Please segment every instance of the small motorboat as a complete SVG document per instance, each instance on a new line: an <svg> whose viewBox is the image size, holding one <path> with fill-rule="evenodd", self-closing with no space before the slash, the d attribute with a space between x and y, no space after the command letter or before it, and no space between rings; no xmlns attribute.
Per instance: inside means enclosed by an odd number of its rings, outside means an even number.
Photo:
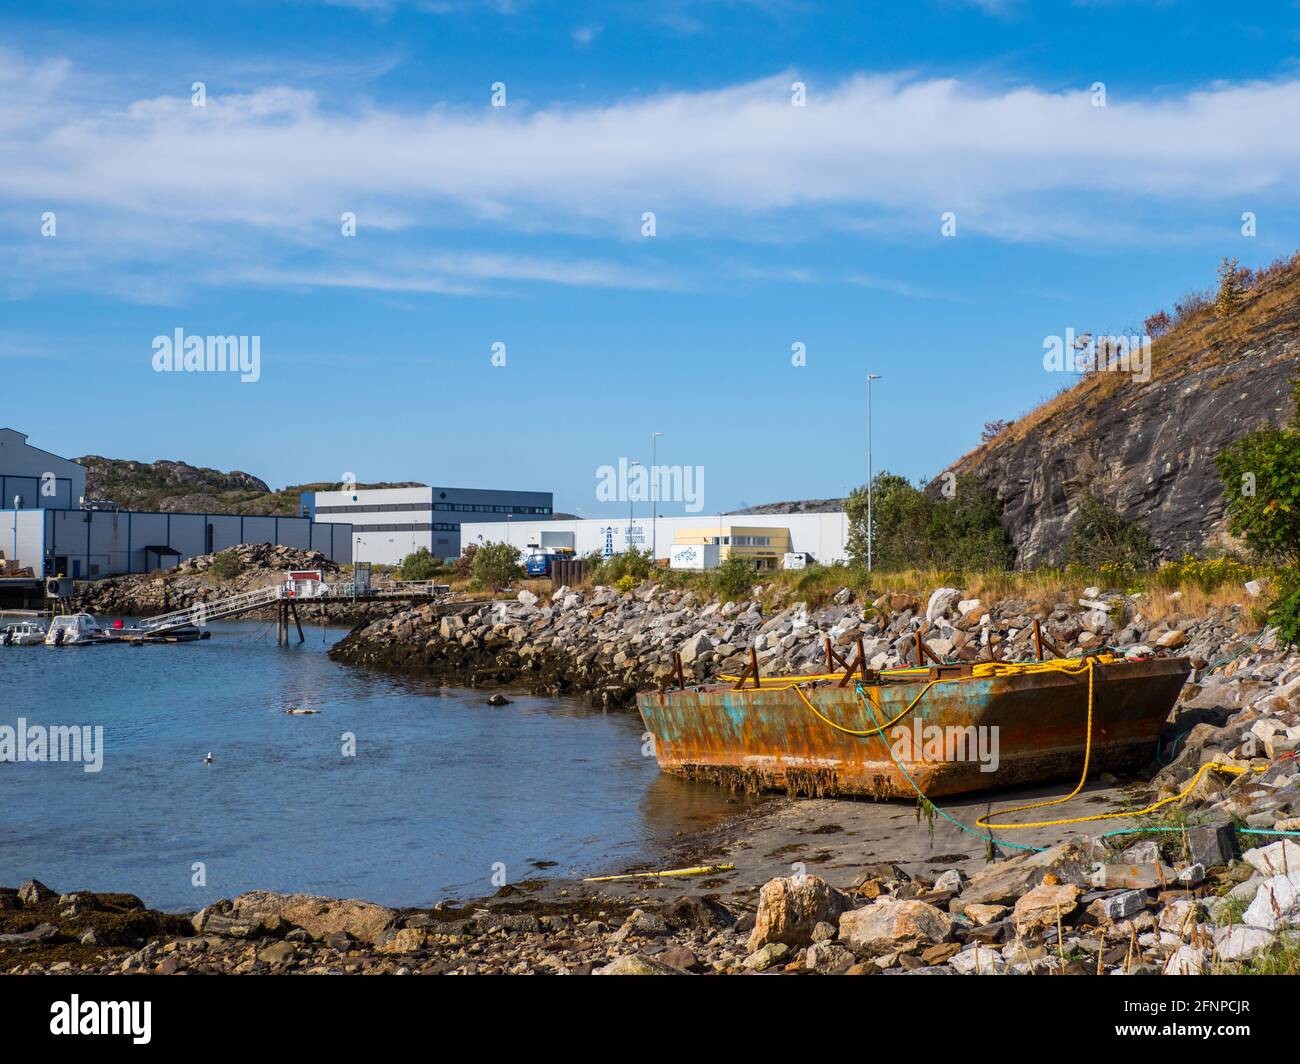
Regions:
<svg viewBox="0 0 1300 1064"><path fill-rule="evenodd" d="M37 621L24 621L8 624L0 633L0 645L15 646L36 645L44 642L47 632L45 626Z"/></svg>
<svg viewBox="0 0 1300 1064"><path fill-rule="evenodd" d="M97 620L87 612L56 617L52 622L44 638L45 645L58 646L86 645L103 642L103 631Z"/></svg>

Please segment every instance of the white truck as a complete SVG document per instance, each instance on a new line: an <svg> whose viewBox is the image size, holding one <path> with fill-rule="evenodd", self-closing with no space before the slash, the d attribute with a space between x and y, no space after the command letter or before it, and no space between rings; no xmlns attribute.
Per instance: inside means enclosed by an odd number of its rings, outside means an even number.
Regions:
<svg viewBox="0 0 1300 1064"><path fill-rule="evenodd" d="M718 568L720 564L719 547L715 544L700 545L695 543L685 545L674 545L670 553L669 564L670 569L681 570L710 570Z"/></svg>

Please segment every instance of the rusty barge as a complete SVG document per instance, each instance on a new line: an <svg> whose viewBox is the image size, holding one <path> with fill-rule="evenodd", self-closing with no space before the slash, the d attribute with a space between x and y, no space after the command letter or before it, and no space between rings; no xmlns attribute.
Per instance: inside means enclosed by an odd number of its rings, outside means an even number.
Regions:
<svg viewBox="0 0 1300 1064"><path fill-rule="evenodd" d="M751 792L777 790L800 796L850 795L877 798L916 798L918 791L932 797L1079 778L1087 760L1088 774L1137 768L1154 759L1158 736L1191 670L1188 658L1123 659L1108 654L1082 659L932 665L876 672L847 665L844 674L759 678L757 658L741 677L702 686L685 685L678 669L678 688L640 693L637 704L663 771Z"/></svg>

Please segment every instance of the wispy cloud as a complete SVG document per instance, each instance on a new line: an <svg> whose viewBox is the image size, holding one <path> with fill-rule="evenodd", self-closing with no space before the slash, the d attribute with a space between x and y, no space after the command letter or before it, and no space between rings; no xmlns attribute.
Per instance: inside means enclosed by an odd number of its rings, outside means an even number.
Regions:
<svg viewBox="0 0 1300 1064"><path fill-rule="evenodd" d="M56 209L66 232L99 230L102 253L139 261L168 260L179 242L230 262L253 240L264 265L242 274L277 284L292 276L325 278L342 211L354 210L369 233L448 227L492 237L585 231L615 240L635 231L643 210L656 210L666 231L743 240L749 220L799 213L800 223L833 225L855 211L877 232L919 224L937 233L940 212L954 210L968 230L1007 240L1072 241L1104 228L1110 237L1142 239L1116 217L1116 207L1227 202L1249 208L1256 199L1284 195L1300 179L1300 144L1290 130L1300 106L1300 79L1216 85L1174 96L1135 98L1112 93L1108 107L1094 107L1088 90L1058 92L893 75L861 75L812 89L806 108L790 106L790 73L710 91L676 92L582 105L467 109L436 103L420 110L336 103L313 91L278 83L231 95L211 94L202 109L184 95L121 100L82 88L87 82L59 58L30 64L10 55L0 66L0 194L11 206L0 227ZM340 270L335 283L454 294L482 290L484 281L670 288L667 274L582 256L567 262L559 250L547 256L469 254L427 263L375 260ZM321 268L302 273L283 258L305 247L322 254Z"/></svg>

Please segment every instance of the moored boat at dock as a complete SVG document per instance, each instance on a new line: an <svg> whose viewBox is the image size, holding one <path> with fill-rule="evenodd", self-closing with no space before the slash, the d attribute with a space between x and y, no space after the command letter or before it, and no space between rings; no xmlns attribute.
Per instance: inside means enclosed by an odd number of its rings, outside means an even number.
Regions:
<svg viewBox="0 0 1300 1064"><path fill-rule="evenodd" d="M0 632L0 645L9 646L17 646L36 645L44 642L47 632L45 626L38 621L19 621L6 625Z"/></svg>
<svg viewBox="0 0 1300 1064"><path fill-rule="evenodd" d="M89 645L103 641L103 630L96 619L90 614L82 612L54 617L44 638L45 645L58 646Z"/></svg>
<svg viewBox="0 0 1300 1064"><path fill-rule="evenodd" d="M1040 662L995 662L812 676L753 678L748 671L739 681L640 693L637 702L662 770L750 791L777 790L807 796L856 795L878 798L916 798L918 791L933 797L1079 777L1087 759L1090 773L1136 768L1153 760L1160 732L1191 670L1187 658L1126 659L1102 655Z"/></svg>

